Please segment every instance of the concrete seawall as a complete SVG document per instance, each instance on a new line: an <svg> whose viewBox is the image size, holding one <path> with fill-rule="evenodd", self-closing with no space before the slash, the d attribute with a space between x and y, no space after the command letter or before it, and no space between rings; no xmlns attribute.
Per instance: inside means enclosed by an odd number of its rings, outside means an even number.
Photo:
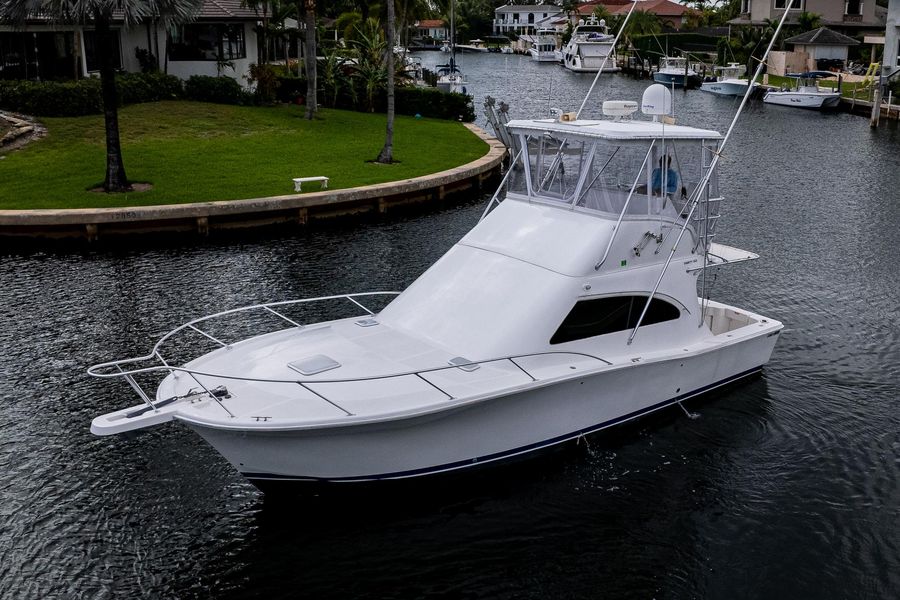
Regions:
<svg viewBox="0 0 900 600"><path fill-rule="evenodd" d="M107 208L19 210L0 210L0 237L8 243L20 239L81 239L93 240L139 233L205 235L212 231L291 223L304 225L310 221L357 214L386 213L395 207L441 201L448 195L463 192L480 192L485 184L499 175L506 150L502 143L475 125L465 125L490 146L485 156L467 164L444 171L415 178L354 188L240 200L133 207Z"/></svg>

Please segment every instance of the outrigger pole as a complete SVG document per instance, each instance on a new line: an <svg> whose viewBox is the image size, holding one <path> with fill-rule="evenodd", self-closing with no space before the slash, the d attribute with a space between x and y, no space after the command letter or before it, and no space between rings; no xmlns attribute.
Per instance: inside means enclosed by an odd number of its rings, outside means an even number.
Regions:
<svg viewBox="0 0 900 600"><path fill-rule="evenodd" d="M642 322L667 270L684 235L688 224L699 203L702 192L709 183L710 178L718 163L723 151L731 136L739 118L754 89L754 85L759 78L763 68L778 36L782 29L794 0L788 0L782 17L757 68L753 77L721 143L716 151L706 172L692 194L691 207L689 212L685 218L684 223L665 263L656 284L647 301L634 329L628 339L628 344L631 344ZM706 266L706 255L709 248L704 248L704 269Z"/></svg>

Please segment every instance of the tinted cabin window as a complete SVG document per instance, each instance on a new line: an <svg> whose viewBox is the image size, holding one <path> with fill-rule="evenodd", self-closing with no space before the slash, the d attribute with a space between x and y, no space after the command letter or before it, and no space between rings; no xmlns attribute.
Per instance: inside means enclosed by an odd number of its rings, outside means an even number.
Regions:
<svg viewBox="0 0 900 600"><path fill-rule="evenodd" d="M577 302L551 339L550 344L558 344L635 328L646 301L647 296L621 296L584 300ZM677 319L680 315L679 308L659 298L653 298L641 326Z"/></svg>

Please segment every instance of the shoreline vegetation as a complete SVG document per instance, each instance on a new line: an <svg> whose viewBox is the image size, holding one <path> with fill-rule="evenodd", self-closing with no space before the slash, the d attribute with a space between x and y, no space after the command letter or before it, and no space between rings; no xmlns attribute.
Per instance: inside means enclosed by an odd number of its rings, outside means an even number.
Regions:
<svg viewBox="0 0 900 600"><path fill-rule="evenodd" d="M435 173L468 163L486 154L488 145L456 121L396 116L394 152L396 164L386 165L374 163L384 141L385 115L321 108L315 120L304 120L303 106L252 107L184 101L163 101L128 106L120 109L123 150L131 182L151 184L149 190L107 195L91 190L101 184L105 154L102 115L42 119L48 136L0 159L0 175L5 193L0 196L0 210L142 206L245 199L294 194L292 177L329 176L329 189L340 189L400 180ZM318 191L318 185L308 185L303 191Z"/></svg>

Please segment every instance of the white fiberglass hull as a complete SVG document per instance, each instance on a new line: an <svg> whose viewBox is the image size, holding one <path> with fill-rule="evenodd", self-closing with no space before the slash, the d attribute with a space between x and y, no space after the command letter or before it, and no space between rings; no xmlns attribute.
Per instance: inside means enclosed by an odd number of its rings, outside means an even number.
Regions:
<svg viewBox="0 0 900 600"><path fill-rule="evenodd" d="M748 88L748 81L734 80L732 81L721 81L703 82L700 87L701 90L718 95L727 96L743 96L746 92Z"/></svg>
<svg viewBox="0 0 900 600"><path fill-rule="evenodd" d="M556 51L546 52L541 52L536 50L532 48L533 49L529 49L529 53L532 59L538 62L558 62L558 55Z"/></svg>
<svg viewBox="0 0 900 600"><path fill-rule="evenodd" d="M836 93L826 93L783 91L771 91L766 93L764 100L765 103L792 107L818 110L838 107L840 100L840 94Z"/></svg>
<svg viewBox="0 0 900 600"><path fill-rule="evenodd" d="M436 85L437 89L446 93L458 93L465 94L467 90L465 86L466 82L457 80L451 81L441 80L439 79Z"/></svg>
<svg viewBox="0 0 900 600"><path fill-rule="evenodd" d="M769 359L782 325L778 322L764 320L707 340L696 348L678 349L678 353L661 357L659 353L575 375L525 385L486 397L447 402L446 407L403 416L329 426L281 429L214 427L182 418L247 478L263 488L278 482L360 482L410 478L462 470L539 451L649 413L757 372Z"/></svg>

